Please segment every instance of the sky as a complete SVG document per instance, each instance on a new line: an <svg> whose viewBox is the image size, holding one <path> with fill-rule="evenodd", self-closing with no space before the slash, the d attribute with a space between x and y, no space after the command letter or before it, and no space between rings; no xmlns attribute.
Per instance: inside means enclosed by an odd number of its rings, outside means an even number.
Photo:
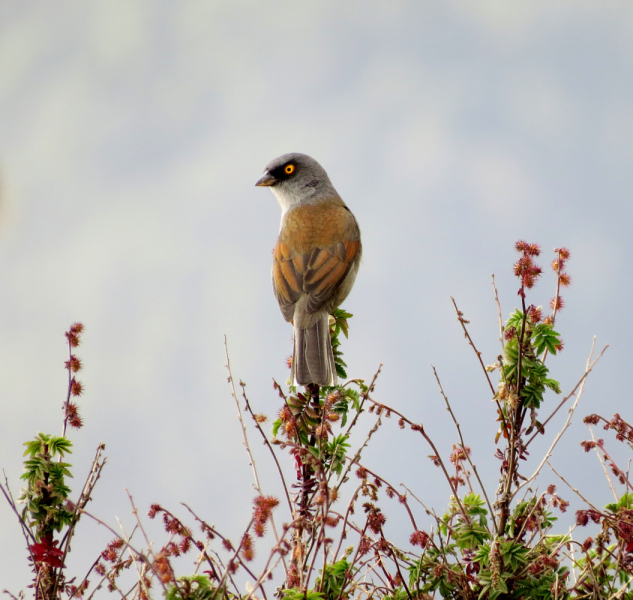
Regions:
<svg viewBox="0 0 633 600"><path fill-rule="evenodd" d="M499 464L494 457L495 411L485 379L457 321L450 297L454 297L487 364L495 362L499 347L497 313L490 278L494 272L505 319L518 305L514 244L519 238L542 244L542 265L548 267L555 247L569 247L571 280L557 324L566 349L547 363L568 393L581 376L595 335L597 348L611 346L588 381L574 419L551 461L574 487L585 485L591 500L601 506L613 498L596 457L582 452L578 442L591 436L581 417L591 412L633 418L630 410L632 205L633 173L633 7L629 2L493 0L300 2L115 0L90 3L9 0L0 6L0 461L14 494L19 494L23 444L41 431L59 435L66 385L64 332L74 320L86 325L81 348L84 428L70 433L75 490L86 475L97 444L104 441L109 459L89 510L113 528L134 526L127 489L142 515L156 501L183 516L182 501L236 539L248 521L254 490L225 367L225 335L235 379L244 381L255 409L273 418L280 407L271 379L285 383L292 331L279 312L270 284L271 251L279 228L280 209L269 190L253 187L267 163L278 155L298 150L320 161L361 226L364 256L355 287L343 307L354 315L343 348L351 377L369 380L382 363L374 398L425 424L445 458L458 438L429 365L435 365L489 492L496 488ZM394 420L384 423L363 461L396 485L403 482L440 513L447 505L449 490L419 436L399 430ZM0 504L0 587L16 593L30 582L26 552L15 515ZM81 576L113 535L87 519L81 521L68 574ZM260 441L250 434L265 493L280 493L275 472ZM524 473L536 466L567 416L562 409L532 452ZM555 484L572 506L559 525L565 532L582 503L547 469L537 485ZM391 533L405 541L410 532L398 506L383 500ZM546 306L554 293L554 274L548 269L527 301ZM166 536L143 516L156 545ZM547 415L558 400L550 395L541 414Z"/></svg>

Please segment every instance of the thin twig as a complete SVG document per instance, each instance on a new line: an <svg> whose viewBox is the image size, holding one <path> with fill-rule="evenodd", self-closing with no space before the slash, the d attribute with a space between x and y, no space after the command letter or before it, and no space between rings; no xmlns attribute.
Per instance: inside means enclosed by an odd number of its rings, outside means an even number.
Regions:
<svg viewBox="0 0 633 600"><path fill-rule="evenodd" d="M403 422L407 423L413 431L418 431L425 439L429 445L430 445L450 487L463 518L465 522L469 523L471 522L470 518L466 512L460 499L456 488L436 447L434 443L425 430L423 424L416 424L411 421L400 412L384 404L379 403L371 398L367 398L370 402L386 411L388 411L399 416Z"/></svg>
<svg viewBox="0 0 633 600"><path fill-rule="evenodd" d="M536 478L562 436L570 425L572 417L584 390L584 385L588 375L593 369L596 364L601 358L606 350L609 346L605 346L596 359L591 363L595 344L595 336L594 338L590 354L587 360L587 364L585 372L568 397L574 394L574 390L578 390L575 402L569 410L566 422L556 437L539 465L533 474L526 480L519 485L511 496L512 499L516 495L521 488L528 484Z"/></svg>
<svg viewBox="0 0 633 600"><path fill-rule="evenodd" d="M363 407L369 396L374 390L376 381L382 370L383 364L381 363L373 377L371 382L366 391L361 396L361 401L359 405L359 409L356 414L351 421L346 430L345 435L349 435L351 431L355 425L360 415L363 411Z"/></svg>
<svg viewBox="0 0 633 600"><path fill-rule="evenodd" d="M615 475L617 475L619 479L624 480L619 482L629 488L633 493L633 486L624 473L617 465L614 459L610 455L608 451L601 445L600 448L604 455L604 457L610 464ZM620 500L619 499L616 495L616 500ZM592 434L593 437L593 431Z"/></svg>
<svg viewBox="0 0 633 600"><path fill-rule="evenodd" d="M236 559L238 561L244 566L239 556L239 554L243 546L246 534L249 532L254 520L252 517L248 525L245 530L238 547L234 552L232 558L228 561L223 573L218 584L218 586L211 600L215 600L218 594L222 589L222 588L231 568L231 566ZM255 579L254 574L249 573L249 574ZM249 572L249 569L244 568Z"/></svg>
<svg viewBox="0 0 633 600"><path fill-rule="evenodd" d="M93 491L101 475L101 472L108 460L104 458L100 463L101 454L105 448L105 443L100 443L97 448L89 473L85 481L77 503L74 509L72 519L59 545L60 549L63 549L63 555L60 562L64 566L70 548L70 544L82 511L91 499ZM57 579L53 591L54 596L57 592L59 583L59 579Z"/></svg>
<svg viewBox="0 0 633 600"><path fill-rule="evenodd" d="M65 437L66 433L69 416L68 409L71 397L72 391L72 371L70 362L66 364L68 364L68 382L67 397L65 401L63 406L64 414L62 437ZM72 359L72 343L71 338L72 337L68 336L68 341L69 361L73 360ZM61 455L60 457L60 463L61 461Z"/></svg>
<svg viewBox="0 0 633 600"><path fill-rule="evenodd" d="M561 251L559 248L558 252L557 271L556 269L557 282L552 315L552 326L555 326L555 321L558 310L559 301L560 295L560 289L561 281L560 277L561 271ZM542 361L544 365L546 359L548 355L548 348L545 350Z"/></svg>
<svg viewBox="0 0 633 600"><path fill-rule="evenodd" d="M102 557L100 554L96 560L95 560L90 568L87 572L82 581L80 585L76 587L76 590L69 596L68 600L72 600L76 595L79 590L84 584L90 575L90 574L100 561Z"/></svg>
<svg viewBox="0 0 633 600"><path fill-rule="evenodd" d="M80 512L107 529L129 549L130 549L142 560L144 560L158 580L165 591L166 587L161 578L156 572L151 563L144 554L135 548L128 542L125 541L113 528L103 521L85 510ZM151 548L148 548L149 552L151 553ZM142 529L140 530L144 533Z"/></svg>
<svg viewBox="0 0 633 600"><path fill-rule="evenodd" d="M224 542L230 546L230 541L213 527L209 525L202 519L185 503L181 503L201 526L203 530L208 536L212 535L220 538ZM210 566L215 579L219 582L220 578L215 571L215 567L210 557L205 552L205 558ZM255 576L244 563L238 554L237 559L240 564L254 580ZM225 568L223 563L217 553L214 553L218 559L218 562L223 569ZM197 546L194 539L191 538L192 543ZM247 533L252 523L251 519L251 523L245 533ZM173 517L169 511L163 510ZM228 564L226 569L229 569Z"/></svg>
<svg viewBox="0 0 633 600"><path fill-rule="evenodd" d="M282 483L282 487L284 491L290 512L293 513L293 505L289 495L288 489L282 469L275 452L271 444L262 428L256 418L249 401L244 390L243 396L247 409L253 419L255 426L259 431L266 446L269 450L275 463ZM293 518L295 517L294 513Z"/></svg>
<svg viewBox="0 0 633 600"><path fill-rule="evenodd" d="M109 576L115 568L114 565L110 570L103 575L101 579L96 585L93 590L90 594L85 600L92 600L95 594L101 589L102 585L107 579L110 584ZM99 561L101 557L97 558L97 562Z"/></svg>
<svg viewBox="0 0 633 600"><path fill-rule="evenodd" d="M36 563L31 547L31 540L34 544L37 540L31 531L24 522L23 518L18 512L16 503L11 492L6 473L3 468L3 473L6 489L0 482L0 489L17 517L20 523L22 533L25 540L30 559L32 564L35 565ZM35 587L36 592L39 593L39 580L40 572L38 569L38 580Z"/></svg>
<svg viewBox="0 0 633 600"><path fill-rule="evenodd" d="M401 495L390 482L385 479L369 469L359 464L359 466L377 480L383 482L387 487L387 489L391 489L393 493L397 494L399 502L404 504L414 530L418 530L418 528L412 512L406 500L406 495Z"/></svg>
<svg viewBox="0 0 633 600"><path fill-rule="evenodd" d="M10 489L7 476L5 471L3 469L3 474L5 481L6 489L0 482L0 489L5 497L7 501L18 518L28 547L30 546L29 539L29 535L32 542L36 541L35 537L28 527L25 524L22 517L17 510L17 506Z"/></svg>
<svg viewBox="0 0 633 600"><path fill-rule="evenodd" d="M496 403L504 428L507 430L505 417L498 399L496 397L496 391L485 365L481 357L481 352L477 350L477 349L467 329L466 324L470 322L464 318L463 313L459 310L453 297L451 295L451 298L457 314L457 319L460 323L464 332L464 334L475 353L478 359L484 373L494 399Z"/></svg>
<svg viewBox="0 0 633 600"><path fill-rule="evenodd" d="M559 474L549 461L549 460L545 461L550 468L569 488L571 490L576 494L589 506L596 511L602 512L596 507L580 493L578 489L573 487L563 476Z"/></svg>
<svg viewBox="0 0 633 600"><path fill-rule="evenodd" d="M603 469L603 471L608 482L610 488L614 496L616 503L619 499L609 474L605 463L603 459L598 450L597 444L594 449ZM595 437L593 431L591 427L589 427L592 439L595 443Z"/></svg>
<svg viewBox="0 0 633 600"><path fill-rule="evenodd" d="M356 489L349 502L343 521L342 529L341 534L337 548L334 554L336 558L339 554L344 539L346 535L346 530L348 523L349 515L351 514L354 504L358 497L359 492L363 488L361 483Z"/></svg>
<svg viewBox="0 0 633 600"><path fill-rule="evenodd" d="M427 514L435 519L438 525L442 525L442 522L433 509L429 509L405 484L401 483L400 482L400 486L404 488L424 509Z"/></svg>
<svg viewBox="0 0 633 600"><path fill-rule="evenodd" d="M147 545L148 551L153 557L154 555L152 548L152 543L150 542L148 537L138 515L138 510L136 507L132 496L127 488L124 488L129 499L130 503L132 507L132 513L134 516L139 528L145 539Z"/></svg>
<svg viewBox="0 0 633 600"><path fill-rule="evenodd" d="M451 300L453 304L457 314L457 319L460 323L463 329L466 338L476 354L486 378L487 381L493 395L497 394L495 388L486 369L485 365L481 357L482 352L478 351L465 325L470 322L465 319L463 314L458 308L456 304L455 299L451 296Z"/></svg>
<svg viewBox="0 0 633 600"><path fill-rule="evenodd" d="M145 593L149 596L149 591L142 575L142 568L147 565L146 559L141 560L129 549L129 542L134 532L137 528L145 533L140 525L140 522L137 517L137 524L132 532L132 535L128 536L121 521L117 518L118 523L125 541L128 545L127 550L133 562L139 577L138 582L143 586ZM179 593L181 593L180 587L177 582L174 582ZM128 496L132 502L132 498L128 491ZM133 511L136 517L135 509L135 507ZM139 568L139 562L141 566Z"/></svg>
<svg viewBox="0 0 633 600"><path fill-rule="evenodd" d="M584 382L595 365L610 345L607 344L602 351L596 360L591 364L591 368L583 374L583 375L569 394L563 398L556 408L541 425L528 441L526 442L525 447L527 448L530 444L537 436L537 435L543 431L545 426L555 415L562 406L570 397L574 395L576 391ZM594 336L592 344L592 347L589 359L592 357L596 338Z"/></svg>
<svg viewBox="0 0 633 600"><path fill-rule="evenodd" d="M224 341L226 361L226 368L228 372L228 377L231 388L231 394L234 399L236 406L243 437L243 444L246 449L253 472L255 482L254 486L259 495L263 496L262 490L258 474L255 460L250 448L247 432L235 387L234 380L232 373L228 349L227 336L224 334ZM271 515L270 519L274 537L278 545L279 543L279 537L273 516ZM248 401L246 400L245 385L241 381L243 395L248 407ZM287 573L287 567L285 561L282 557L285 572ZM282 480L284 484L284 489L286 489L285 482L282 474Z"/></svg>
<svg viewBox="0 0 633 600"><path fill-rule="evenodd" d="M254 584L250 584L251 589L247 595L241 600L249 600L257 589L260 588L263 590L262 582L270 576L270 575L278 565L281 560L281 554L273 566L268 566L268 562L266 568L262 572L260 576ZM275 554L271 553L271 557ZM249 585L247 582L247 590Z"/></svg>
<svg viewBox="0 0 633 600"><path fill-rule="evenodd" d="M73 514L73 519L67 531L61 540L60 547L67 541L66 550L64 556L65 557L76 525L79 519L80 513L91 499L93 491L101 475L101 472L107 461L106 457L100 463L101 454L105 448L105 443L100 443L97 449L88 475L85 481ZM61 560L62 564L64 564L64 560Z"/></svg>
<svg viewBox="0 0 633 600"><path fill-rule="evenodd" d="M359 553L362 541L366 535L366 531L368 527L368 522L367 520L363 529L360 534L360 540L353 557L350 563L349 562L350 566L345 575L345 579L349 578L348 577L347 573L352 574L354 566L359 557ZM343 590L347 582L344 582L339 593L339 598L336 599L339 600L342 595ZM338 547L340 550L340 542ZM336 554L338 556L338 548ZM344 534L344 529L342 534ZM342 544L342 537L341 542Z"/></svg>
<svg viewBox="0 0 633 600"><path fill-rule="evenodd" d="M231 394L235 402L237 408L238 418L241 427L243 439L243 444L246 449L249 459L249 463L252 468L255 481L254 487L259 494L262 495L261 487L257 471L256 464L249 445L247 433L237 395L231 368L226 335L224 335L224 341L226 362L225 366L228 372L228 378L231 388Z"/></svg>
<svg viewBox="0 0 633 600"><path fill-rule="evenodd" d="M401 582L405 589L405 591L409 600L413 600L411 593L402 574L397 558L393 549L392 544L388 543L385 538L381 527L380 532L382 541L384 541L392 556L392 560L393 560Z"/></svg>
<svg viewBox="0 0 633 600"><path fill-rule="evenodd" d="M495 300L497 306L498 314L498 319L500 335L499 340L501 344L502 356L505 350L504 339L504 329L502 317L502 311L500 303L496 286L494 274L492 274L492 284L494 292Z"/></svg>
<svg viewBox="0 0 633 600"><path fill-rule="evenodd" d="M448 399L443 389L442 385L435 367L431 364L436 380L440 389L440 392L446 404L448 410L453 420L459 435L461 446L464 454L474 472L481 489L483 493L496 529L498 536L499 532L493 509L482 481L475 465L471 459L466 447L462 434L459 422L457 420L453 412Z"/></svg>
<svg viewBox="0 0 633 600"><path fill-rule="evenodd" d="M364 441L361 445L352 459L348 461L348 464L340 477L338 485L334 488L337 492L346 480L350 470L360 459L362 452L368 444L375 432L378 430L382 423L381 416L378 416L376 422L372 428L368 433Z"/></svg>
<svg viewBox="0 0 633 600"><path fill-rule="evenodd" d="M515 537L515 539L520 539L523 534L525 529L529 523L532 516L539 506L539 501L543 496L538 494L538 487L537 487L534 494L534 502L532 508L526 518L523 519L523 523L518 533ZM539 500L537 500L538 496Z"/></svg>
<svg viewBox="0 0 633 600"><path fill-rule="evenodd" d="M285 541L284 539L286 535L291 529L291 527L286 527L281 539L277 546L270 553L268 559L260 575L246 597L242 600L250 600L251 597L258 588L261 588L265 596L262 582L272 573L281 560L279 558L274 565L270 566L273 557L278 550L281 558L283 552L279 551L281 541Z"/></svg>

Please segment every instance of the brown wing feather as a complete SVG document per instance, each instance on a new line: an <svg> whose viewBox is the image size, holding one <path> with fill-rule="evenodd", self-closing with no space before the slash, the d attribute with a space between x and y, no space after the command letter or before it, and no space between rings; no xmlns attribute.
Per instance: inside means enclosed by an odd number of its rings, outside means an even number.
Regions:
<svg viewBox="0 0 633 600"><path fill-rule="evenodd" d="M277 261L277 252L275 251L272 271L273 287L277 300L283 315L287 321L292 321L294 314L294 306L301 296L302 281L297 290L291 286L283 270L287 272L293 263L283 259ZM295 268L294 277L291 278L293 282L298 281L298 274Z"/></svg>
<svg viewBox="0 0 633 600"><path fill-rule="evenodd" d="M304 277L304 290L311 295L307 307L308 312L314 313L321 309L333 296L355 266L360 256L361 245L360 240L344 241L324 249L330 256L316 269L308 269Z"/></svg>
<svg viewBox="0 0 633 600"><path fill-rule="evenodd" d="M310 313L314 313L324 306L345 279L359 254L361 247L360 240L351 240L323 248L315 248L312 252L304 254L295 254L284 242L279 241L274 251L273 274L273 284L276 296L284 317L289 321L294 318L294 306L304 292L310 295L307 309Z"/></svg>

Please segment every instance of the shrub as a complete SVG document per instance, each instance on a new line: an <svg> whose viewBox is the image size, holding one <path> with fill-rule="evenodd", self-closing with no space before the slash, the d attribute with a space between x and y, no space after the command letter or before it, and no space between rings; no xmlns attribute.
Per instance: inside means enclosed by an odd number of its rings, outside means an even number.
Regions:
<svg viewBox="0 0 633 600"><path fill-rule="evenodd" d="M502 353L494 364L485 365L468 330L468 322L453 299L458 321L481 366L497 410L496 457L501 475L495 494L485 488L438 375L433 369L443 399L456 427L456 439L449 457L442 457L425 426L377 399L376 388L380 368L369 382L355 378L333 387L306 386L304 390L274 382L281 405L269 435L264 428L268 417L254 412L242 381L236 385L227 356L230 387L240 415L243 438L253 466L256 493L240 539L232 541L185 504L188 521L158 503L149 507L149 519L161 519L168 540L160 546L134 547L129 536L115 535L92 568L99 579L91 587L87 576L67 582L64 569L72 537L105 463L100 445L89 476L76 503L70 502L70 465L62 461L72 447L65 428L83 426L75 400L84 391L76 376L82 364L73 353L84 328L76 323L66 333L69 345L69 382L61 437L41 434L26 444L25 491L16 502L7 486L0 487L18 519L27 540L34 577L31 586L37 599L84 597L103 584L123 597L144 599L161 592L169 600L209 600L276 596L285 600L343 600L366 597L387 600L412 600L433 597L474 599L523 598L536 599L633 597L633 487L626 472L614 462L603 439L583 441L583 450L596 452L627 492L603 509L589 505L576 513L578 527L593 523L601 528L595 537L576 542L570 533L555 533L556 512L565 512L570 505L551 484L543 493L533 492L528 485L536 479L568 427L589 374L606 349L591 357L577 385L563 397L559 383L550 375L548 357L564 349L555 319L564 306L561 290L572 282L566 270L570 254L564 247L556 250L552 267L556 277L555 293L548 310L528 303L528 296L542 275L539 246L518 241L515 269L521 306L504 321L496 290ZM363 453L387 418L395 417L400 428L418 433L431 450L431 462L443 472L451 491L447 510L440 515L422 506L406 488L399 489L365 463ZM264 495L251 452L247 421L265 444L283 487L281 498ZM529 448L557 412L574 397L567 419L533 474L520 472ZM384 533L388 514L380 503L385 496L398 501L410 523L410 547L400 548ZM350 314L339 309L332 314L331 333L339 377L347 378L341 343L348 335ZM616 440L633 447L633 428L618 414L610 420L591 414L584 422L614 432ZM177 576L173 558L197 551L197 567L193 575ZM119 576L135 564L138 581L126 593L118 586ZM415 517L421 510L433 516L435 525L427 531L419 528ZM353 448L351 434L365 420L371 420L366 436ZM248 593L240 593L236 580L238 571L249 579ZM254 573L252 567L256 551L263 557L263 567ZM274 520L282 510L284 523Z"/></svg>

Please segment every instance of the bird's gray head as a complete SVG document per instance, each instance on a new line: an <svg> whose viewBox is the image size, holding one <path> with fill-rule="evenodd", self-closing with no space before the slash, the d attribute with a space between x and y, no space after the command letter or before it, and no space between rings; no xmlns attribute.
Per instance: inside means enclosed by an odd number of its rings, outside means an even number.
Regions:
<svg viewBox="0 0 633 600"><path fill-rule="evenodd" d="M276 158L266 166L263 176L254 185L269 187L278 200L284 213L295 204L302 203L313 203L325 197L338 196L326 172L317 161L307 155L299 153L289 153Z"/></svg>

